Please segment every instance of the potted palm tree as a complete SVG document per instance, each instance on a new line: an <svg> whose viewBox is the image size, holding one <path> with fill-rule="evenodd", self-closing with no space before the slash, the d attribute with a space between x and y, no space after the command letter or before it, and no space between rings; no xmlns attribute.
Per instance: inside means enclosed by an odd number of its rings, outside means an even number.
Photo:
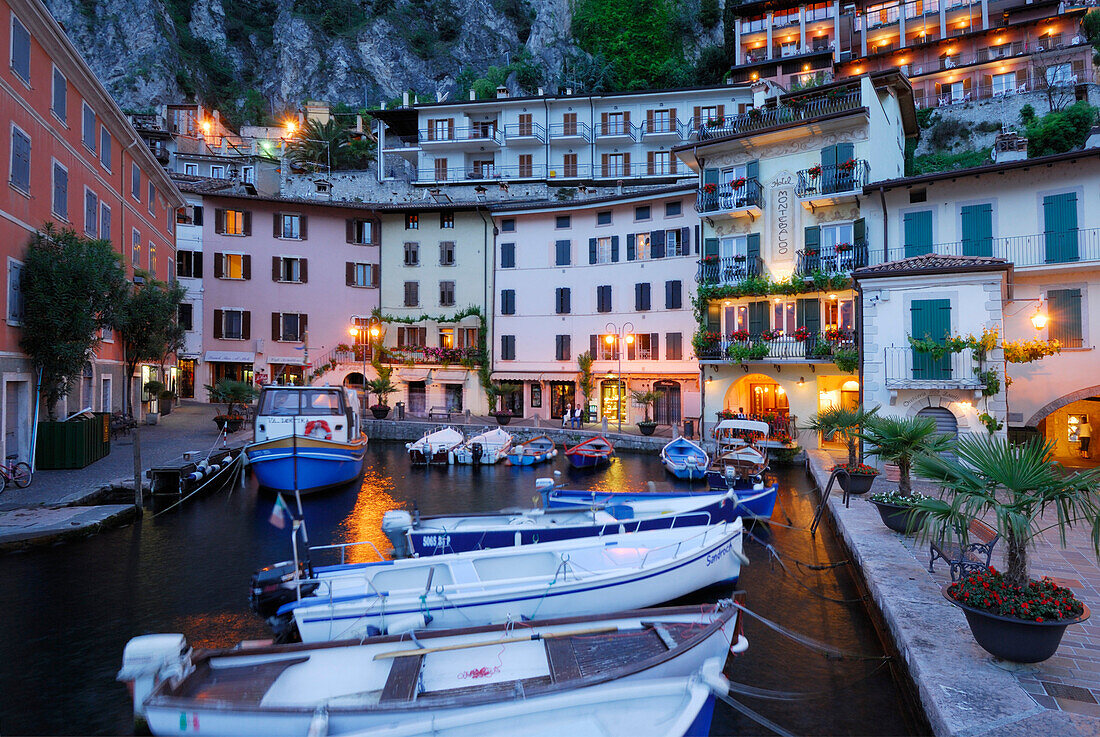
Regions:
<svg viewBox="0 0 1100 737"><path fill-rule="evenodd" d="M638 428L642 435L646 436L650 436L654 433L658 423L651 421L650 408L660 399L661 395L659 392L651 390L644 391L636 390L632 390L630 394L632 400L635 404L642 405L644 409L644 420L637 423Z"/></svg>
<svg viewBox="0 0 1100 737"><path fill-rule="evenodd" d="M223 379L215 385L205 385L212 400L226 405L226 412L217 416L213 419L220 430L227 430L232 433L240 430L244 421L243 409L257 396L258 391L250 382L227 379Z"/></svg>
<svg viewBox="0 0 1100 737"><path fill-rule="evenodd" d="M489 394L489 398L491 410L490 413L497 421L500 426L508 425L513 416L512 411L506 407L497 407L500 398L504 397L508 397L521 391L523 387L513 384L501 384L501 385L493 387L494 391Z"/></svg>
<svg viewBox="0 0 1100 737"><path fill-rule="evenodd" d="M379 401L370 407L370 409L375 419L385 419L388 415L390 411L387 401L388 396L398 391L398 389L392 382L390 376L390 372L386 371L377 378L370 381L366 384L367 391L376 395Z"/></svg>
<svg viewBox="0 0 1100 737"><path fill-rule="evenodd" d="M809 428L821 433L823 437L830 440L841 439L847 446L848 460L846 464L838 467L847 471L848 475L840 475L838 479L843 489L850 494L862 494L869 491L879 471L873 467L860 462L858 442L861 430L866 423L877 414L878 408L867 410L861 406L853 409L836 406L822 411L810 419Z"/></svg>
<svg viewBox="0 0 1100 737"><path fill-rule="evenodd" d="M154 380L146 381L143 387L144 392L149 402L160 399L160 394L167 388L164 384L158 380ZM147 424L153 425L157 424L159 417L158 412L148 412L146 416Z"/></svg>
<svg viewBox="0 0 1100 737"><path fill-rule="evenodd" d="M977 643L996 657L1016 662L1041 662L1054 654L1068 625L1083 622L1091 612L1067 589L1046 578L1037 581L1029 576L1028 551L1045 529L1057 529L1062 546L1066 545L1066 531L1082 522L1090 526L1094 552L1100 558L1100 469L1071 474L1053 459L1053 443L1037 437L1023 444L1011 444L1006 438L975 433L954 442L954 455L928 454L918 456L913 465L917 473L943 485L943 499L922 499L914 508L925 513L920 529L921 535L933 539L957 540L965 547L970 520L986 517L1006 541L1005 572L992 569L967 575L942 589L944 597L962 609Z"/></svg>
<svg viewBox="0 0 1100 737"><path fill-rule="evenodd" d="M948 438L938 432L933 419L919 417L907 418L876 416L867 422L864 431L858 436L871 446L866 452L866 456L873 456L896 465L898 470L898 489L871 495L868 500L876 506L884 524L892 530L904 533L919 525L921 514L913 514L914 505L925 497L912 491L911 474L913 460L918 455L944 452L951 446Z"/></svg>

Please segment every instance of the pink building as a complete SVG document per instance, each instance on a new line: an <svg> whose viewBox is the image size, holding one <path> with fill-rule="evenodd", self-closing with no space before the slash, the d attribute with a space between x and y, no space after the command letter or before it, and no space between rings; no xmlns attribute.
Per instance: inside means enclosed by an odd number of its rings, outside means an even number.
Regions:
<svg viewBox="0 0 1100 737"><path fill-rule="evenodd" d="M380 222L371 208L350 203L333 204L221 193L203 195L203 268L202 353L195 371L196 385L211 384L223 378L302 384L313 378L319 383L341 383L341 377L324 377L328 359L354 342L348 328L368 318L379 305Z"/></svg>

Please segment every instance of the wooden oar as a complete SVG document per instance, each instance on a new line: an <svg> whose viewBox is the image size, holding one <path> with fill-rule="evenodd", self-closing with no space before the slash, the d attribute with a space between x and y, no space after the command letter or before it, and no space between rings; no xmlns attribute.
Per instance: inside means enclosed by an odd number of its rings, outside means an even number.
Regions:
<svg viewBox="0 0 1100 737"><path fill-rule="evenodd" d="M437 652L492 646L500 644L527 641L531 641L614 632L618 631L618 626L605 626L592 628L542 634L536 633L511 637L495 640L407 650L383 652L375 655L374 660L417 656Z"/></svg>

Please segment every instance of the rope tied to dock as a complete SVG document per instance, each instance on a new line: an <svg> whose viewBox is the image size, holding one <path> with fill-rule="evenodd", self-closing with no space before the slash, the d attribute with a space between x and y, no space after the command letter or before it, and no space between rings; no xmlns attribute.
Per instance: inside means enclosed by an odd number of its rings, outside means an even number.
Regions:
<svg viewBox="0 0 1100 737"><path fill-rule="evenodd" d="M793 631L749 609L739 602L733 601L732 605L744 613L752 617L774 631L810 649L824 654L827 659L840 660L869 661L878 661L887 662L893 658L888 655L868 655L841 650L810 637Z"/></svg>
<svg viewBox="0 0 1100 737"><path fill-rule="evenodd" d="M799 586L815 596L827 601L844 604L862 603L867 601L867 597L863 596L855 598L838 598L829 596L818 591L808 585L793 573L783 561L778 552L772 544L767 543L755 536L750 532L746 531L746 535L766 549L771 555L771 560L779 564L783 571ZM825 568L834 568L849 561L841 561L833 564L828 564Z"/></svg>

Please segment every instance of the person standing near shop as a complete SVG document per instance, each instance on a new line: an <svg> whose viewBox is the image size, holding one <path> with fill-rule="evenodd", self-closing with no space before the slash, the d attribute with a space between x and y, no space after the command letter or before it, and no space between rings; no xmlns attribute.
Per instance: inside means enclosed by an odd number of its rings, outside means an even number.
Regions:
<svg viewBox="0 0 1100 737"><path fill-rule="evenodd" d="M1082 457L1088 459L1090 456L1091 426L1085 417L1082 423L1078 426L1079 450Z"/></svg>

